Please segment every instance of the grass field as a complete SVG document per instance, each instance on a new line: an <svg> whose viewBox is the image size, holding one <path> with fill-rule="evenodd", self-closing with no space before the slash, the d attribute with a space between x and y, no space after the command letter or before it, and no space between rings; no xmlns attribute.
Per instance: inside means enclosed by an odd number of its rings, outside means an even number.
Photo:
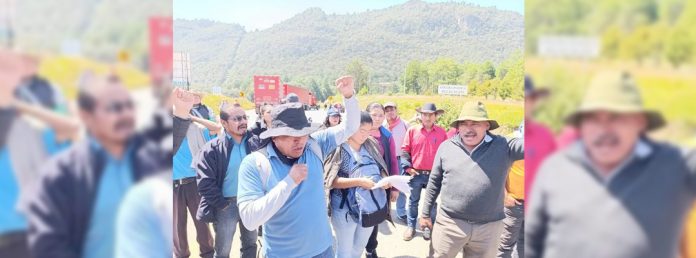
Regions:
<svg viewBox="0 0 696 258"><path fill-rule="evenodd" d="M618 69L629 71L634 75L641 91L646 107L660 111L668 121L668 126L651 134L656 138L682 144L691 141L696 141L696 98L696 69L692 67L684 67L679 69L651 64L642 65L631 63L608 62L604 61L594 62L559 60L545 60L537 58L525 58L525 69L533 78L537 85L549 88L552 93L541 105L535 116L540 120L558 132L563 125L563 119L578 106L586 88L594 74L601 70Z"/></svg>

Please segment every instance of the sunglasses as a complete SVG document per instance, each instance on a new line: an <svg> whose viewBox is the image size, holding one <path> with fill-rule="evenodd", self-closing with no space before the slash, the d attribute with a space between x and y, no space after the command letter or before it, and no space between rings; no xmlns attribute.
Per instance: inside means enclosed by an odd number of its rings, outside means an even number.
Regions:
<svg viewBox="0 0 696 258"><path fill-rule="evenodd" d="M239 115L241 116L229 117L231 118L227 119L235 122L239 122L243 120L248 121L248 117L245 115Z"/></svg>
<svg viewBox="0 0 696 258"><path fill-rule="evenodd" d="M119 114L124 111L127 110L131 110L135 107L134 106L133 102L130 100L125 100L127 101L123 101L117 102L119 101L112 102L106 105L105 110L109 113L115 114Z"/></svg>

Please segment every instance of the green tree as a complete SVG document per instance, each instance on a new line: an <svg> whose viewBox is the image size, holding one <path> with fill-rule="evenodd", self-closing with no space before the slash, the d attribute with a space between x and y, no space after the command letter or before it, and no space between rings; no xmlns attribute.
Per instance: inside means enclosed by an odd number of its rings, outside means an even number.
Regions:
<svg viewBox="0 0 696 258"><path fill-rule="evenodd" d="M347 74L352 75L354 78L355 88L359 91L364 88L368 87L369 72L367 67L361 62L357 59L355 59L347 65L346 70Z"/></svg>

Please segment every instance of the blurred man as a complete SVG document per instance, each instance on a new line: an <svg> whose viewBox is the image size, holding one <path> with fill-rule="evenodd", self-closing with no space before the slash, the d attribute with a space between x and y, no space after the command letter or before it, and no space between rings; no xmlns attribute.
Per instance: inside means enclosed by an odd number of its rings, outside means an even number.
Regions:
<svg viewBox="0 0 696 258"><path fill-rule="evenodd" d="M505 191L504 208L505 218L503 221L503 232L500 237L500 244L498 248L498 252L497 257L502 258L514 257L517 258L524 257L524 214L525 192L525 159L514 161L510 169L505 185ZM524 137L524 122L514 133L512 137Z"/></svg>
<svg viewBox="0 0 696 258"><path fill-rule="evenodd" d="M428 182L420 222L421 226L433 229L433 237L430 247L430 255L434 257L454 257L462 250L464 257L494 257L503 227L502 220L506 217L503 210L505 184L508 172L513 162L524 158L523 138L507 139L489 132L499 127L497 121L489 118L483 104L479 102L465 103L461 112L451 126L458 128L459 134L440 145L434 158L433 169ZM433 226L431 217L436 215L430 212L439 195L442 202Z"/></svg>
<svg viewBox="0 0 696 258"><path fill-rule="evenodd" d="M155 176L151 176L131 188L126 194L118 211L116 222L116 237L115 258L170 258L174 249L172 232L173 218L172 214L173 206L172 186L169 182L171 178L169 173L162 171Z"/></svg>
<svg viewBox="0 0 696 258"><path fill-rule="evenodd" d="M645 109L636 83L630 74L623 72L601 72L594 77L578 110L570 115L566 121L579 129L580 139L570 146L548 158L541 167L531 192L532 200L528 211L526 225L526 257L609 257L613 258L644 257L676 257L679 241L686 215L696 196L696 152L685 153L667 144L652 141L646 133L662 126L665 122L659 113Z"/></svg>
<svg viewBox="0 0 696 258"><path fill-rule="evenodd" d="M197 117L202 118L206 120L213 121L215 121L215 115L213 110L204 104L202 102L203 95L200 93L194 93L194 104L190 112L191 115Z"/></svg>
<svg viewBox="0 0 696 258"><path fill-rule="evenodd" d="M23 60L19 54L4 50L0 50L0 95L0 257L30 257L27 240L28 225L26 215L26 207L28 199L36 194L35 182L39 175L40 166L52 155L65 148L70 140L76 137L80 125L75 121L53 111L41 107L39 103L29 104L16 98L16 91L25 75L23 67ZM41 121L47 128L41 128L29 120Z"/></svg>
<svg viewBox="0 0 696 258"><path fill-rule="evenodd" d="M426 103L421 107L416 110L420 116L422 124L409 128L403 141L401 157L401 166L405 172L411 176L409 183L411 190L409 201L407 228L403 234L403 240L408 241L413 239L417 222L418 210L421 192L428 184L428 180L433 164L436 153L441 143L447 139L445 130L435 124L438 116L444 113L444 110L437 109L435 104L431 103ZM430 228L426 228L423 233L423 237L426 241L430 239ZM432 214L434 220L434 210L436 205L429 206L433 211L426 214Z"/></svg>
<svg viewBox="0 0 696 258"><path fill-rule="evenodd" d="M194 159L206 143L212 139L212 132L220 131L220 126L210 121L190 115L196 96L177 87L174 91L174 120L184 120L174 122L176 134L175 142L181 141L173 157L173 168L172 172L174 193L174 227L176 233L174 237L174 254L177 258L190 256L187 234L187 208L194 219L197 213L200 197L196 183L196 172L192 166ZM200 257L212 257L214 252L213 247L213 238L206 223L193 219L196 230L197 240L200 250ZM208 123L209 127L207 128L200 125ZM180 141L179 137L184 137Z"/></svg>
<svg viewBox="0 0 696 258"><path fill-rule="evenodd" d="M525 165L526 172L525 177L525 196L529 197L528 192L532 187L538 168L545 158L556 150L556 146L554 136L549 128L544 125L535 121L534 114L539 102L549 94L548 90L536 88L531 77L527 75L525 78L525 104L524 137L527 144L526 148ZM529 198L526 199L529 203Z"/></svg>
<svg viewBox="0 0 696 258"><path fill-rule="evenodd" d="M17 88L15 94L17 98L29 104L40 106L62 114L67 114L68 110L67 103L58 89L47 80L38 75L38 70L40 62L39 58L34 56L26 55L23 58L25 73L21 86Z"/></svg>
<svg viewBox="0 0 696 258"><path fill-rule="evenodd" d="M408 128L407 124L404 120L399 117L398 110L396 103L392 102L388 102L384 104L386 119L383 124L384 127L388 129L391 133L395 143L396 148L397 148L396 152L398 163L401 159L401 151L399 151L403 143ZM397 218L405 222L407 221L407 216L405 206L406 202L406 198L404 193L399 192L396 202L396 212ZM400 173L403 174L403 171L400 167Z"/></svg>
<svg viewBox="0 0 696 258"><path fill-rule="evenodd" d="M256 244L257 236L256 230L248 230L240 219L239 210L237 204L237 190L240 165L245 156L256 149L252 142L252 133L247 130L247 116L242 108L228 105L225 109L220 111L220 119L225 131L215 139L205 144L201 149L195 161L198 181L198 191L201 197L200 205L197 216L200 221L212 223L216 234L214 247L215 251L215 257L229 257L233 239L237 226L239 226L241 243L241 258L255 257L257 248Z"/></svg>
<svg viewBox="0 0 696 258"><path fill-rule="evenodd" d="M79 115L86 127L88 136L82 141L78 142L47 163L42 172L37 195L30 201L28 214L29 222L29 242L31 251L35 257L107 257L114 257L115 233L115 219L121 199L131 185L156 171L168 161L158 146L146 141L144 137L134 133L135 115L133 103L129 93L116 77L93 79L90 86L78 92Z"/></svg>
<svg viewBox="0 0 696 258"><path fill-rule="evenodd" d="M357 101L354 96L354 88L353 77L340 77L336 82L337 89L344 97L347 108L346 121L341 125L318 131L320 125L308 123L301 103L290 103L277 106L273 108L271 128L261 134L261 138L272 138L271 143L244 159L240 168L238 202L243 223L249 229L254 229L263 224L263 257L312 257L325 258L334 257L332 233L327 215L327 203L326 198L328 194L324 185L323 159L356 132L360 123L360 113Z"/></svg>

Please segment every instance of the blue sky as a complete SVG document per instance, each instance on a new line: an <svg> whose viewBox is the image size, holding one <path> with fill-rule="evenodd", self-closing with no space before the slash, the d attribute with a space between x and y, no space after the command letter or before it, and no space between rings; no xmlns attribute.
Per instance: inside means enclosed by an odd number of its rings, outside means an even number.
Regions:
<svg viewBox="0 0 696 258"><path fill-rule="evenodd" d="M206 19L223 22L240 24L248 30L264 29L289 18L311 7L318 7L328 14L341 14L362 12L368 10L380 9L406 2L406 0L329 0L173 0L174 19ZM524 0L467 0L458 2L464 2L476 4L483 6L495 6L499 9L514 11L524 16ZM445 1L439 0L424 0L428 2L453 2L450 0Z"/></svg>

